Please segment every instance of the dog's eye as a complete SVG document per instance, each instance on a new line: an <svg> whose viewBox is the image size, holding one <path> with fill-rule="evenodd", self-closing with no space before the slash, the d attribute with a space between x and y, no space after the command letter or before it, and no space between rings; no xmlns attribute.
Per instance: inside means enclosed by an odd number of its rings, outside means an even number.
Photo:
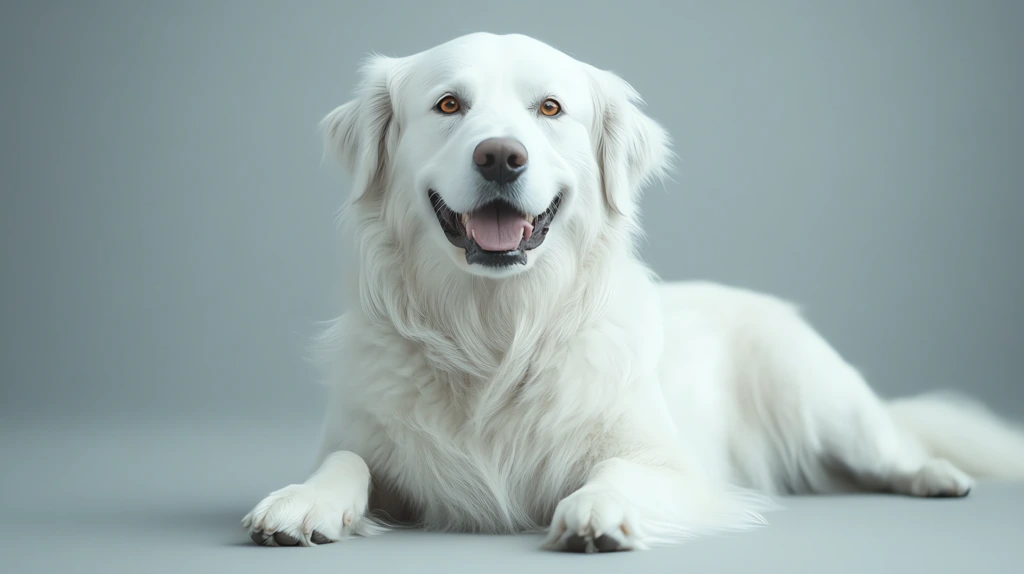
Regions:
<svg viewBox="0 0 1024 574"><path fill-rule="evenodd" d="M548 98L542 103L539 109L541 114L548 117L553 117L558 115L561 111L561 106L556 100Z"/></svg>
<svg viewBox="0 0 1024 574"><path fill-rule="evenodd" d="M436 109L442 113L447 114L453 114L459 111L461 106L458 100L453 96L446 96L436 105Z"/></svg>

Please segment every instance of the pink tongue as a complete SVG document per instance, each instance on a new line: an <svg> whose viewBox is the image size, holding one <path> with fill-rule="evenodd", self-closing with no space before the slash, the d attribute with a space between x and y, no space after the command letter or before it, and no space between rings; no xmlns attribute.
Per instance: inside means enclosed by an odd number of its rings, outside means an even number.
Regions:
<svg viewBox="0 0 1024 574"><path fill-rule="evenodd" d="M469 214L469 218L466 224L467 235L472 239L485 251L509 251L518 248L521 240L528 240L534 227L522 216L506 206L498 204L485 207Z"/></svg>

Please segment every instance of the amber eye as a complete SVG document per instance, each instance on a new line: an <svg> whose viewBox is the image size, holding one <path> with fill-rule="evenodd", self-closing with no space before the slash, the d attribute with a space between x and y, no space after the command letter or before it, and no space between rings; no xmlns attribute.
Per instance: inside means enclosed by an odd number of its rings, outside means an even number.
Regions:
<svg viewBox="0 0 1024 574"><path fill-rule="evenodd" d="M547 99L541 104L540 109L540 113L545 116L552 117L556 116L560 113L561 109L560 104L556 100L552 99Z"/></svg>
<svg viewBox="0 0 1024 574"><path fill-rule="evenodd" d="M445 114L453 114L459 111L460 107L459 101L453 96L446 96L437 104L436 109Z"/></svg>

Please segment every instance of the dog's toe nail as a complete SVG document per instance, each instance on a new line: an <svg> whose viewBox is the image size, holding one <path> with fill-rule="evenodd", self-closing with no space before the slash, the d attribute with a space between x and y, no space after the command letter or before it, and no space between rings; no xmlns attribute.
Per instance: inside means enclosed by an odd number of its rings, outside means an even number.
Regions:
<svg viewBox="0 0 1024 574"><path fill-rule="evenodd" d="M298 539L290 535L283 532L278 532L274 534L274 539L276 543L280 546L294 546L298 544Z"/></svg>
<svg viewBox="0 0 1024 574"><path fill-rule="evenodd" d="M332 542L332 540L328 538L318 531L313 531L311 538L312 542L319 545L324 544L328 544Z"/></svg>
<svg viewBox="0 0 1024 574"><path fill-rule="evenodd" d="M261 531L253 531L250 535L251 540L258 545L265 545L267 538Z"/></svg>

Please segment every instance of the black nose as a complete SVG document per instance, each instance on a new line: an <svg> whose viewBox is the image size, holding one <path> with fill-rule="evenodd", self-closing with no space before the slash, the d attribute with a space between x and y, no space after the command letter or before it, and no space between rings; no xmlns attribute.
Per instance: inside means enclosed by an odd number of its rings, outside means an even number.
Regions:
<svg viewBox="0 0 1024 574"><path fill-rule="evenodd" d="M506 184L515 181L526 168L528 157L526 148L517 140L510 138L489 138L479 143L473 154L473 160L477 168L485 180L501 184Z"/></svg>

